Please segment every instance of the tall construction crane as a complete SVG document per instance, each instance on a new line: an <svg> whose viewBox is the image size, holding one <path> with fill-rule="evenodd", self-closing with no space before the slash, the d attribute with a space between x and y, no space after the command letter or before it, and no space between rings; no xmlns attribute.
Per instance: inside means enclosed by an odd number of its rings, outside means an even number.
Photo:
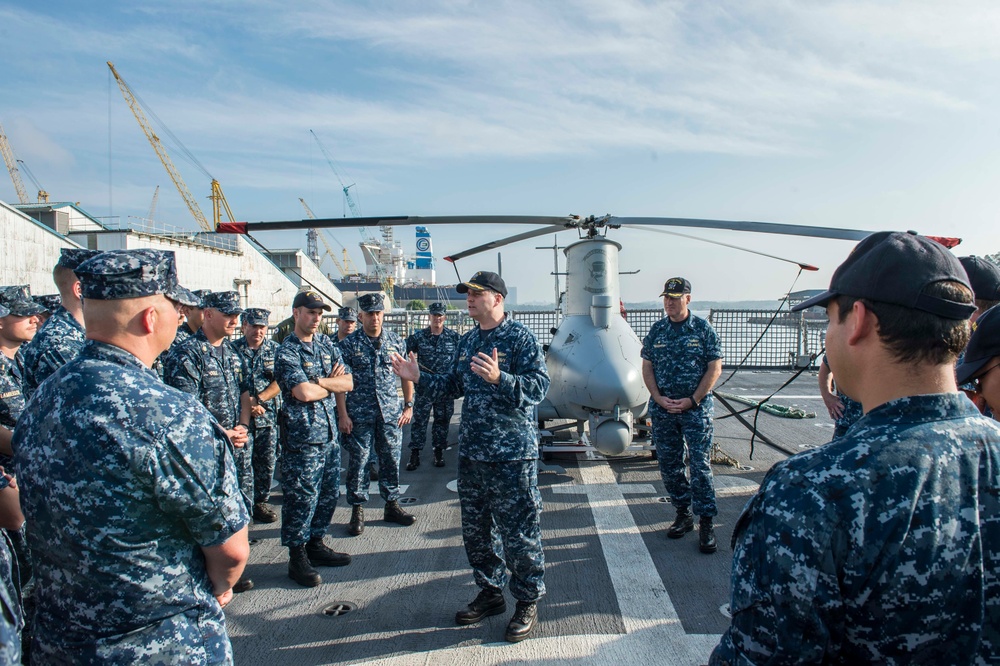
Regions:
<svg viewBox="0 0 1000 666"><path fill-rule="evenodd" d="M345 185L336 167L332 158L314 131L309 130L313 136L323 155L338 181L342 189L345 199L353 217L361 217L361 212L349 190L356 184ZM394 300L394 279L391 274L387 274L378 261L374 261L373 265L379 282L391 306ZM381 244L371 233L368 227L361 226L359 230L364 241L363 246L370 248L378 248ZM383 236L384 242L392 246L392 226L379 226L380 230Z"/></svg>
<svg viewBox="0 0 1000 666"><path fill-rule="evenodd" d="M307 243L306 254L318 267L321 262L321 258L319 254L317 239L318 239L318 231L314 227L307 230ZM304 199L300 197L299 200L306 212L309 219L315 219L315 215L306 203Z"/></svg>
<svg viewBox="0 0 1000 666"><path fill-rule="evenodd" d="M35 186L37 190L37 199L38 203L49 203L49 194L42 186L24 161L17 158L17 162L31 181Z"/></svg>
<svg viewBox="0 0 1000 666"><path fill-rule="evenodd" d="M345 278L350 275L358 273L350 259L346 248L337 241L341 248L343 255L343 259L339 260L325 237L319 233L317 229L308 229L315 235L312 241L314 244L318 240L322 241L326 249L326 254L330 257L341 276ZM309 219L316 219L316 215L301 196L299 200L303 207ZM316 250L317 258L313 260L318 266L320 263L320 259Z"/></svg>
<svg viewBox="0 0 1000 666"><path fill-rule="evenodd" d="M19 203L24 204L30 203L25 187L17 166L17 161L14 154L2 125L0 125L0 150L15 188Z"/></svg>
<svg viewBox="0 0 1000 666"><path fill-rule="evenodd" d="M173 138L196 166L211 179L211 198L213 205L213 223L207 220L198 203L188 188L161 141L150 124L143 109L148 109L119 74L112 63L107 62L125 100L188 208L198 224L204 231L213 231L222 220L222 213L225 212L230 222L235 220L220 184L183 146L174 136Z"/></svg>

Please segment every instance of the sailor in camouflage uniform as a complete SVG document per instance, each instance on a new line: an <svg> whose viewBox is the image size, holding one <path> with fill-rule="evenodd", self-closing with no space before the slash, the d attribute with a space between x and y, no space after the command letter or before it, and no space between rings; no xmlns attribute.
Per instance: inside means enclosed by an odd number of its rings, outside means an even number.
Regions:
<svg viewBox="0 0 1000 666"><path fill-rule="evenodd" d="M23 393L24 363L23 354L23 345L31 341L37 330L38 316L44 309L31 299L30 288L26 285L0 287L0 304L7 312L0 320L0 465L13 472L11 463L12 449L11 441L14 427L26 403Z"/></svg>
<svg viewBox="0 0 1000 666"><path fill-rule="evenodd" d="M88 340L78 356L40 386L19 423L14 440L24 510L35 570L37 607L31 657L39 663L233 663L222 606L227 604L248 556L247 515L237 484L231 446L210 413L195 399L160 382L150 368L154 358L171 344L180 317L175 299L177 283L173 252L146 249L106 251L76 268L81 280Z"/></svg>
<svg viewBox="0 0 1000 666"><path fill-rule="evenodd" d="M965 272L955 256L938 243L912 233L878 232L863 240L834 274L829 290L794 307L826 306L830 320L826 341L828 361L840 386L863 403L865 414L841 439L776 463L744 510L733 533L732 622L710 659L712 665L771 663L987 664L1000 662L1000 498L1000 425L983 417L956 387L953 361L968 339L968 318L975 308Z"/></svg>
<svg viewBox="0 0 1000 666"><path fill-rule="evenodd" d="M337 328L337 342L341 341L356 330L357 318L357 313L354 308L345 306L338 309Z"/></svg>
<svg viewBox="0 0 1000 666"><path fill-rule="evenodd" d="M53 313L60 307L62 302L59 294L47 294L43 295L33 295L32 300L47 311L39 314L39 328L44 325Z"/></svg>
<svg viewBox="0 0 1000 666"><path fill-rule="evenodd" d="M60 303L30 343L26 344L23 351L25 367L23 389L26 401L30 398L35 389L51 374L78 354L85 341L80 284L74 270L81 263L99 253L93 250L74 248L63 248L58 261L53 270L53 279L60 292Z"/></svg>
<svg viewBox="0 0 1000 666"><path fill-rule="evenodd" d="M343 362L339 349L328 336L316 333L323 313L331 309L315 291L298 293L293 301L294 328L279 346L275 359L275 378L282 392L282 408L279 415L283 440L280 462L283 496L281 537L283 545L289 548L289 577L307 588L319 585L322 578L313 566L341 566L351 563L350 555L334 551L323 543L339 497L341 450L338 440L335 396L352 389L353 380L350 369Z"/></svg>
<svg viewBox="0 0 1000 666"><path fill-rule="evenodd" d="M0 663L15 664L21 662L21 633L24 623L21 595L20 577L14 547L8 535L8 530L17 531L23 523L23 514L19 521L7 520L16 516L7 516L7 507L20 513L19 500L15 498L13 502L8 501L7 495L11 492L11 487L16 493L16 485L11 474L5 472L0 475L0 529L0 559ZM0 319L9 315L9 310L0 304ZM6 443L9 448L12 432L8 429L8 438Z"/></svg>
<svg viewBox="0 0 1000 666"><path fill-rule="evenodd" d="M290 317L281 321L276 327L271 339L276 343L280 345L284 340L295 328L294 317ZM321 320L317 332L329 336L333 336L334 332L327 323ZM305 293L310 292L320 296L317 292L307 289L298 293Z"/></svg>
<svg viewBox="0 0 1000 666"><path fill-rule="evenodd" d="M253 518L259 522L272 523L277 520L277 514L268 504L276 461L277 445L277 413L280 402L280 390L275 379L274 370L275 354L279 346L265 336L271 311L259 308L248 308L241 316L243 336L233 344L233 348L242 357L247 376L251 413L249 440L252 446L253 492Z"/></svg>
<svg viewBox="0 0 1000 666"><path fill-rule="evenodd" d="M253 511L254 482L252 464L252 442L249 437L250 420L249 381L242 358L233 348L228 338L235 332L239 314L243 312L238 292L234 291L208 293L203 299L204 320L201 329L168 356L165 366L164 381L170 385L197 398L215 418L230 439L235 449L234 457L239 483L248 511ZM253 588L253 581L244 576L234 587L235 592L240 593Z"/></svg>
<svg viewBox="0 0 1000 666"><path fill-rule="evenodd" d="M1000 367L1000 307L995 306L978 318L964 354L964 361L956 367L956 378L960 385L969 385L974 396L989 410L995 420L1000 411Z"/></svg>
<svg viewBox="0 0 1000 666"><path fill-rule="evenodd" d="M846 395L835 386L834 379L827 360L825 354L818 372L819 389L830 417L835 420L833 440L843 436L848 430L864 413L861 404Z"/></svg>
<svg viewBox="0 0 1000 666"><path fill-rule="evenodd" d="M180 286L177 293L177 301L181 306L180 310L183 320L177 329L175 338L169 349L161 354L153 364L153 369L160 378L165 381L165 368L166 360L172 352L193 336L201 327L203 320L203 313L204 297L211 292L207 290L198 290L193 292Z"/></svg>
<svg viewBox="0 0 1000 666"><path fill-rule="evenodd" d="M378 459L378 484L381 497L385 500L384 520L406 526L412 525L417 518L401 508L398 502L402 427L411 421L413 384L405 379L402 383L403 401L402 410L392 367L392 356L405 353L405 343L399 335L382 327L384 307L382 294L364 294L358 300L362 327L338 343L345 361L354 374L354 389L345 397L337 397L339 423L345 448L350 455L346 485L348 502L352 507L352 516L348 528L350 535L358 536L364 531L364 504L369 500L367 467L371 455Z"/></svg>
<svg viewBox="0 0 1000 666"><path fill-rule="evenodd" d="M411 334L406 341L406 353L416 353L422 371L437 374L446 373L452 368L460 336L453 330L445 327L446 305L436 301L429 306L430 326ZM447 445L448 430L454 411L454 400L449 398L433 401L417 386L413 416L410 428L410 459L406 467L409 472L419 467L419 456L425 445L427 425L432 411L434 416L432 438L435 466L444 467L443 452Z"/></svg>
<svg viewBox="0 0 1000 666"><path fill-rule="evenodd" d="M651 396L649 411L652 422L652 437L656 450L662 480L677 514L667 533L668 538L680 538L693 529L695 513L700 516L699 551L708 554L716 552L717 546L713 524L717 509L711 465L711 453L714 430L712 388L721 373L723 356L719 339L711 324L690 312L691 284L683 277L667 279L662 294L666 316L654 324L644 339L641 353L643 378ZM685 448L689 459L690 481L685 473Z"/></svg>
<svg viewBox="0 0 1000 666"><path fill-rule="evenodd" d="M1000 303L1000 267L989 259L975 256L959 257L959 259L967 273L974 295L976 310L970 318L970 322L974 332L980 316L988 310ZM986 416L993 417L995 412L984 401L982 396L976 393L975 388L971 383L960 383L959 388L965 391L969 397ZM957 360L957 364L961 364L964 359L964 351Z"/></svg>
<svg viewBox="0 0 1000 666"><path fill-rule="evenodd" d="M528 328L506 318L503 304L508 290L499 274L479 271L470 280L457 286L458 292L466 294L469 314L479 325L461 337L456 359L448 372L440 374L422 373L417 357L393 357L394 370L402 377L418 383L431 399L464 397L458 441L459 464L458 489L462 514L463 542L480 594L455 616L458 625L474 624L486 616L503 613L507 609L502 590L508 582L518 605L505 631L505 639L514 643L530 636L537 621L537 601L545 594L543 553L540 522L542 503L537 484L538 434L535 417L537 405L544 398L550 382L541 347Z"/></svg>

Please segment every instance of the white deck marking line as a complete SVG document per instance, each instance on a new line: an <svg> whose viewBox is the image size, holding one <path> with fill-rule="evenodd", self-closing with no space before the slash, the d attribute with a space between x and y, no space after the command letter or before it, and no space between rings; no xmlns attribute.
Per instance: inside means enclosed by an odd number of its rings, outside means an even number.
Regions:
<svg viewBox="0 0 1000 666"><path fill-rule="evenodd" d="M697 663L704 663L707 659L706 644L715 645L719 637L712 635L687 635L680 622L679 617L625 500L622 486L618 484L610 465L588 465L580 467L581 483L577 488L587 494L613 586L615 590L626 631L633 634L656 628L667 633L665 637L680 654L680 648ZM670 653L660 651L660 657Z"/></svg>

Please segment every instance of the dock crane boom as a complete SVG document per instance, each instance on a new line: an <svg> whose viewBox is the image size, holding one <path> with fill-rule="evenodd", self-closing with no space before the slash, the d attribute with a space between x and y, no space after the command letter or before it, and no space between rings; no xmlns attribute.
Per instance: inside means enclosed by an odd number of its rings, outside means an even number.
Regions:
<svg viewBox="0 0 1000 666"><path fill-rule="evenodd" d="M314 131L310 129L310 132L313 136L323 155L338 181L342 189L346 201L353 217L361 217L360 210L350 192L350 188L355 184L345 185L336 167L332 158ZM389 302L390 308L394 300L394 279L392 275L387 274L377 262L372 264L381 286ZM379 246L379 242L371 233L367 227L361 226L359 230L363 240L362 246L363 252L366 248L373 248ZM380 229L386 242L391 243L392 235L392 226L381 226Z"/></svg>
<svg viewBox="0 0 1000 666"><path fill-rule="evenodd" d="M222 214L224 210L230 221L235 221L234 217L219 182L206 173L211 179L211 199L213 203L213 224L207 220L198 203L188 188L161 141L150 124L139 100L130 87L118 73L112 62L106 62L115 78L125 100L143 131L198 225L205 231L214 231L222 219Z"/></svg>
<svg viewBox="0 0 1000 666"><path fill-rule="evenodd" d="M38 203L49 203L49 194L41 185L30 169L24 161L25 160L17 159L17 162L31 181L35 186L37 190L37 199Z"/></svg>
<svg viewBox="0 0 1000 666"><path fill-rule="evenodd" d="M0 150L15 188L16 193L20 203L25 204L30 203L25 187L17 166L17 161L14 154L2 125L0 125Z"/></svg>

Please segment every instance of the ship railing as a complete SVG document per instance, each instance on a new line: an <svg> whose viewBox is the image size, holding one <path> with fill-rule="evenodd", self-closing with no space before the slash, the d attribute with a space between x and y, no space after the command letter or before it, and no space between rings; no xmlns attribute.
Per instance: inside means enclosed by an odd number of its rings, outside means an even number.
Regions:
<svg viewBox="0 0 1000 666"><path fill-rule="evenodd" d="M711 309L707 318L718 333L726 368L764 369L817 368L821 359L819 355L824 346L827 321L824 316L811 313L795 313L745 309ZM508 312L512 319L525 325L534 333L540 344L549 344L553 338L552 330L559 320L555 310L513 310ZM386 312L382 325L403 337L429 326L429 311L406 311L402 312ZM640 341L647 335L653 324L664 317L662 309L628 309L626 319ZM449 310L446 314L445 326L463 334L475 327L475 323L464 310ZM330 317L328 323L335 328L335 318Z"/></svg>

